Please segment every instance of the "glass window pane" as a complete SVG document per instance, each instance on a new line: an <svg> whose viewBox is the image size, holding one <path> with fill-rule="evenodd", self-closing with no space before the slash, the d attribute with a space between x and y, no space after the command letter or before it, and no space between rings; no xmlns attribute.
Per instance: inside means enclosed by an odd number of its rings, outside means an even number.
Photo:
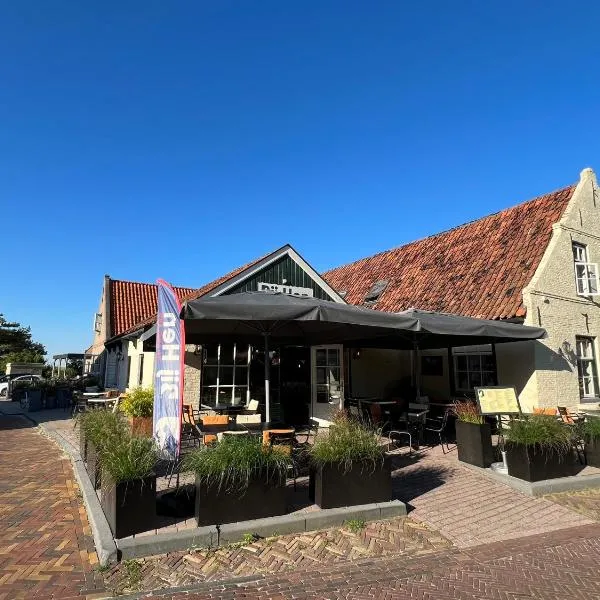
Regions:
<svg viewBox="0 0 600 600"><path fill-rule="evenodd" d="M480 355L469 355L468 357L468 361L469 371L475 371L479 372L481 369L481 359Z"/></svg>
<svg viewBox="0 0 600 600"><path fill-rule="evenodd" d="M204 367L203 372L203 385L207 386L210 385L217 385L217 373L218 367Z"/></svg>
<svg viewBox="0 0 600 600"><path fill-rule="evenodd" d="M245 405L247 396L247 387L241 386L235 386L233 392L233 405Z"/></svg>
<svg viewBox="0 0 600 600"><path fill-rule="evenodd" d="M236 352L235 363L239 365L240 364L247 364L248 362L249 346L241 344L236 344Z"/></svg>
<svg viewBox="0 0 600 600"><path fill-rule="evenodd" d="M317 349L316 352L316 365L320 366L324 366L327 364L326 361L326 350L324 349Z"/></svg>
<svg viewBox="0 0 600 600"><path fill-rule="evenodd" d="M469 389L473 389L475 387L480 387L482 384L482 377L480 372L473 372L469 374L470 382Z"/></svg>
<svg viewBox="0 0 600 600"><path fill-rule="evenodd" d="M327 352L327 359L328 363L326 364L336 366L340 364L340 353L338 349L329 349Z"/></svg>
<svg viewBox="0 0 600 600"><path fill-rule="evenodd" d="M233 388L229 386L230 387L219 387L217 399L217 405L227 405L231 404Z"/></svg>
<svg viewBox="0 0 600 600"><path fill-rule="evenodd" d="M588 285L588 290L590 294L596 294L598 291L597 279L597 275L596 270L594 265L588 265L587 273Z"/></svg>
<svg viewBox="0 0 600 600"><path fill-rule="evenodd" d="M220 364L225 365L234 365L233 353L234 355L234 344L220 344Z"/></svg>
<svg viewBox="0 0 600 600"><path fill-rule="evenodd" d="M329 390L327 385L318 385L317 388L316 395L316 399L317 403L328 403L329 401Z"/></svg>
<svg viewBox="0 0 600 600"><path fill-rule="evenodd" d="M219 385L233 385L233 366L220 366L219 375Z"/></svg>
<svg viewBox="0 0 600 600"><path fill-rule="evenodd" d="M327 382L327 369L325 368L317 368L316 370L316 374L317 384L326 384Z"/></svg>
<svg viewBox="0 0 600 600"><path fill-rule="evenodd" d="M492 355L482 355L481 357L482 369L488 371L495 371L494 356Z"/></svg>
<svg viewBox="0 0 600 600"><path fill-rule="evenodd" d="M482 374L482 385L485 386L491 386L495 385L496 380L495 378L495 374L494 372L484 371Z"/></svg>
<svg viewBox="0 0 600 600"><path fill-rule="evenodd" d="M216 388L202 388L201 401L202 404L210 406L215 406L216 402L216 398L217 390Z"/></svg>
<svg viewBox="0 0 600 600"><path fill-rule="evenodd" d="M467 371L467 356L463 355L459 355L455 357L456 360L455 367L457 371Z"/></svg>
<svg viewBox="0 0 600 600"><path fill-rule="evenodd" d="M244 367L237 366L235 369L235 385L247 385L248 371L248 367Z"/></svg>
<svg viewBox="0 0 600 600"><path fill-rule="evenodd" d="M465 373L458 373L457 376L457 388L461 390L468 390L469 388L469 384L468 375Z"/></svg>
<svg viewBox="0 0 600 600"><path fill-rule="evenodd" d="M217 364L218 360L218 345L212 344L204 346L204 363L207 364L213 364L211 365Z"/></svg>

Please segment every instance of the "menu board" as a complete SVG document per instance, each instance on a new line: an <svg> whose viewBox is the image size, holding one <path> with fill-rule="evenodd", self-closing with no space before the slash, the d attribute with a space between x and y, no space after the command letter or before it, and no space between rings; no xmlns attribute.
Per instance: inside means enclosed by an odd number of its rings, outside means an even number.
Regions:
<svg viewBox="0 0 600 600"><path fill-rule="evenodd" d="M489 387L476 387L475 390L477 400L481 414L520 414L521 410L515 388L513 387L491 386Z"/></svg>

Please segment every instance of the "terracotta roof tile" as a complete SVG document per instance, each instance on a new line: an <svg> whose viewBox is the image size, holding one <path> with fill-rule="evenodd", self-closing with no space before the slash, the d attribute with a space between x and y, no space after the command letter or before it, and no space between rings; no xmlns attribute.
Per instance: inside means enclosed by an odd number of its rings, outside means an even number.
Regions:
<svg viewBox="0 0 600 600"><path fill-rule="evenodd" d="M111 280L111 311L112 317L111 338L132 332L155 322L157 309L157 284L140 283L127 281ZM268 254L256 259L199 288L190 288L174 287L176 294L181 302L197 298L209 293L223 283L248 269L268 256Z"/></svg>
<svg viewBox="0 0 600 600"><path fill-rule="evenodd" d="M488 319L503 319L526 316L521 292L531 279L549 242L553 224L559 221L575 189L573 185L439 234L331 270L323 274L324 279L338 292L346 291L345 300L352 304L363 304L365 296L373 284L380 280L388 280L388 285L372 308L389 311L400 311L413 307L422 309L447 312Z"/></svg>
<svg viewBox="0 0 600 600"><path fill-rule="evenodd" d="M111 322L111 337L120 335L133 328L138 323L157 311L157 288L156 284L143 283L119 280L110 280ZM180 300L194 290L192 288L174 287L175 292Z"/></svg>

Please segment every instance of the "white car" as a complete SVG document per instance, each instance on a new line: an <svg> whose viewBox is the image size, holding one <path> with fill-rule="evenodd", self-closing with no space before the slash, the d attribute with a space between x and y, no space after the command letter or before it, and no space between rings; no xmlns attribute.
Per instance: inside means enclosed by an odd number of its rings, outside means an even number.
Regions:
<svg viewBox="0 0 600 600"><path fill-rule="evenodd" d="M30 382L44 379L40 375L25 374L22 375L7 375L0 377L0 397L6 397L9 389L9 384L12 388L15 382L21 381Z"/></svg>

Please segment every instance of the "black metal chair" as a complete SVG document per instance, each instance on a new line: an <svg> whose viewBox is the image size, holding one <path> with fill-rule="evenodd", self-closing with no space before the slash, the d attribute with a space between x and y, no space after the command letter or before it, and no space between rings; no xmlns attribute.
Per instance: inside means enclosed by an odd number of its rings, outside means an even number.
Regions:
<svg viewBox="0 0 600 600"><path fill-rule="evenodd" d="M444 448L444 443L445 435L448 424L448 419L452 412L452 409L447 409L441 418L431 417L426 418L423 430L425 434L429 433L437 436L439 440L439 444L442 446L442 450L444 454L451 451L447 439L445 441L446 448Z"/></svg>
<svg viewBox="0 0 600 600"><path fill-rule="evenodd" d="M296 435L296 441L302 445L306 445L311 437L314 439L318 433L319 427L319 422L314 419L310 419L308 423L298 428Z"/></svg>

